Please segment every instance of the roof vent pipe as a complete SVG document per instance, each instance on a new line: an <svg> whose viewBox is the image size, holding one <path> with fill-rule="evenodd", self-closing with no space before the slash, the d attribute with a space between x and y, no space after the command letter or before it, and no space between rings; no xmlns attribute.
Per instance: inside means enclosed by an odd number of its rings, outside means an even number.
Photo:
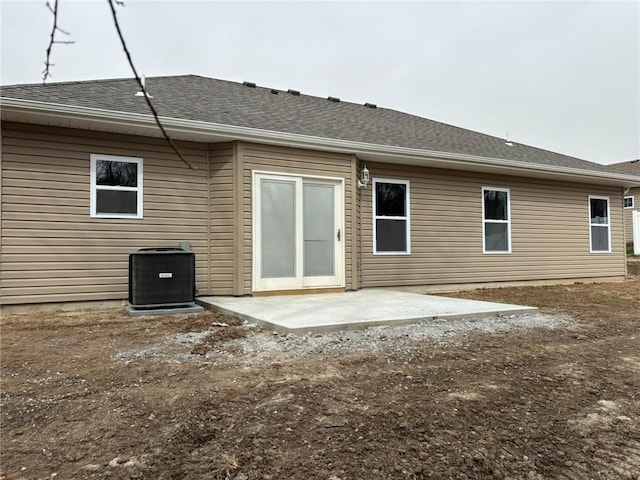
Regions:
<svg viewBox="0 0 640 480"><path fill-rule="evenodd" d="M514 146L514 145L509 139L509 131L507 131L506 134L505 140L504 144L507 146Z"/></svg>
<svg viewBox="0 0 640 480"><path fill-rule="evenodd" d="M366 107L375 109L376 107L377 109L377 105L372 103L368 103L368 102L363 105Z"/></svg>
<svg viewBox="0 0 640 480"><path fill-rule="evenodd" d="M245 81L244 80L243 85L250 88L256 88L256 83L252 82Z"/></svg>
<svg viewBox="0 0 640 480"><path fill-rule="evenodd" d="M340 98L329 96L327 99L332 102L333 102L337 103L340 102Z"/></svg>
<svg viewBox="0 0 640 480"><path fill-rule="evenodd" d="M300 96L300 91L289 89L288 88L287 93L288 93L295 96Z"/></svg>
<svg viewBox="0 0 640 480"><path fill-rule="evenodd" d="M140 82L142 86L142 90L136 93L135 96L145 96L145 95L149 98L154 98L150 95L149 95L146 89L146 76L143 74L140 78Z"/></svg>

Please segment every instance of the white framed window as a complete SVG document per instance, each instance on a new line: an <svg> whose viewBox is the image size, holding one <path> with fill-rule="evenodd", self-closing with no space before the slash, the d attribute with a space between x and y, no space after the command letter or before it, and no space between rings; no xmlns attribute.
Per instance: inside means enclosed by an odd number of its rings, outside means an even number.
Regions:
<svg viewBox="0 0 640 480"><path fill-rule="evenodd" d="M593 196L589 196L589 206L590 218L589 223L590 227L589 231L590 235L590 249L591 253L611 253L610 228L610 202L609 197Z"/></svg>
<svg viewBox="0 0 640 480"><path fill-rule="evenodd" d="M483 241L483 253L488 254L511 254L511 232L510 209L510 190L506 188L490 187L482 187Z"/></svg>
<svg viewBox="0 0 640 480"><path fill-rule="evenodd" d="M410 255L410 186L409 181L390 179L374 179L372 184L373 236L373 253L380 255Z"/></svg>
<svg viewBox="0 0 640 480"><path fill-rule="evenodd" d="M143 158L127 157L109 155L91 154L90 159L90 217L113 218L143 218Z"/></svg>
<svg viewBox="0 0 640 480"><path fill-rule="evenodd" d="M626 196L625 198L624 196L623 204L624 208L634 208L634 197L632 196Z"/></svg>

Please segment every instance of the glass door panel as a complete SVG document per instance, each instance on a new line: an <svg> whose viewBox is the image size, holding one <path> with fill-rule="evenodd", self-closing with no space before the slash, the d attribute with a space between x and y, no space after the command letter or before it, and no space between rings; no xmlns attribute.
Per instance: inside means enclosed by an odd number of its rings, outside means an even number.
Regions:
<svg viewBox="0 0 640 480"><path fill-rule="evenodd" d="M303 211L304 277L335 276L335 243L337 230L335 226L334 185L303 183Z"/></svg>
<svg viewBox="0 0 640 480"><path fill-rule="evenodd" d="M261 235L260 244L262 255L261 278L283 278L296 276L296 182L262 179L260 183L260 191L261 209L260 213L261 223Z"/></svg>

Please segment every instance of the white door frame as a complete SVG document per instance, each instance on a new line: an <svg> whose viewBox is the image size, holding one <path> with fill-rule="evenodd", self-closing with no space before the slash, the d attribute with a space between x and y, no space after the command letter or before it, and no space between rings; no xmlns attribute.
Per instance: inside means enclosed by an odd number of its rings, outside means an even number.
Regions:
<svg viewBox="0 0 640 480"><path fill-rule="evenodd" d="M256 292L265 291L339 287L345 287L345 263L346 241L344 219L345 204L344 187L344 178L320 176L253 170L252 175L252 290ZM295 234L296 240L295 277L287 278L261 278L261 228L259 218L261 207L260 183L262 179L286 181L296 183L296 210L295 215L296 229ZM320 277L305 277L303 273L304 258L303 237L303 227L302 188L305 183L325 184L334 185L334 218L335 226L340 232L340 240L336 242L334 276Z"/></svg>

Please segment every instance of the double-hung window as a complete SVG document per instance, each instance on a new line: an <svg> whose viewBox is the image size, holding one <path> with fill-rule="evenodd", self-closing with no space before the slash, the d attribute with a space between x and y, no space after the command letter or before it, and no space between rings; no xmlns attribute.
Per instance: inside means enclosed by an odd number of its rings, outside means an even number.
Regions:
<svg viewBox="0 0 640 480"><path fill-rule="evenodd" d="M409 182L401 180L379 179L374 179L372 188L373 202L373 249L375 254L410 254L410 219Z"/></svg>
<svg viewBox="0 0 640 480"><path fill-rule="evenodd" d="M489 187L482 187L483 201L482 205L483 217L483 253L511 253L511 235L510 212L510 189Z"/></svg>
<svg viewBox="0 0 640 480"><path fill-rule="evenodd" d="M143 218L143 160L139 158L92 154L90 158L90 213L92 217L121 218Z"/></svg>
<svg viewBox="0 0 640 480"><path fill-rule="evenodd" d="M590 224L590 249L591 253L610 253L610 214L609 197L589 196Z"/></svg>

